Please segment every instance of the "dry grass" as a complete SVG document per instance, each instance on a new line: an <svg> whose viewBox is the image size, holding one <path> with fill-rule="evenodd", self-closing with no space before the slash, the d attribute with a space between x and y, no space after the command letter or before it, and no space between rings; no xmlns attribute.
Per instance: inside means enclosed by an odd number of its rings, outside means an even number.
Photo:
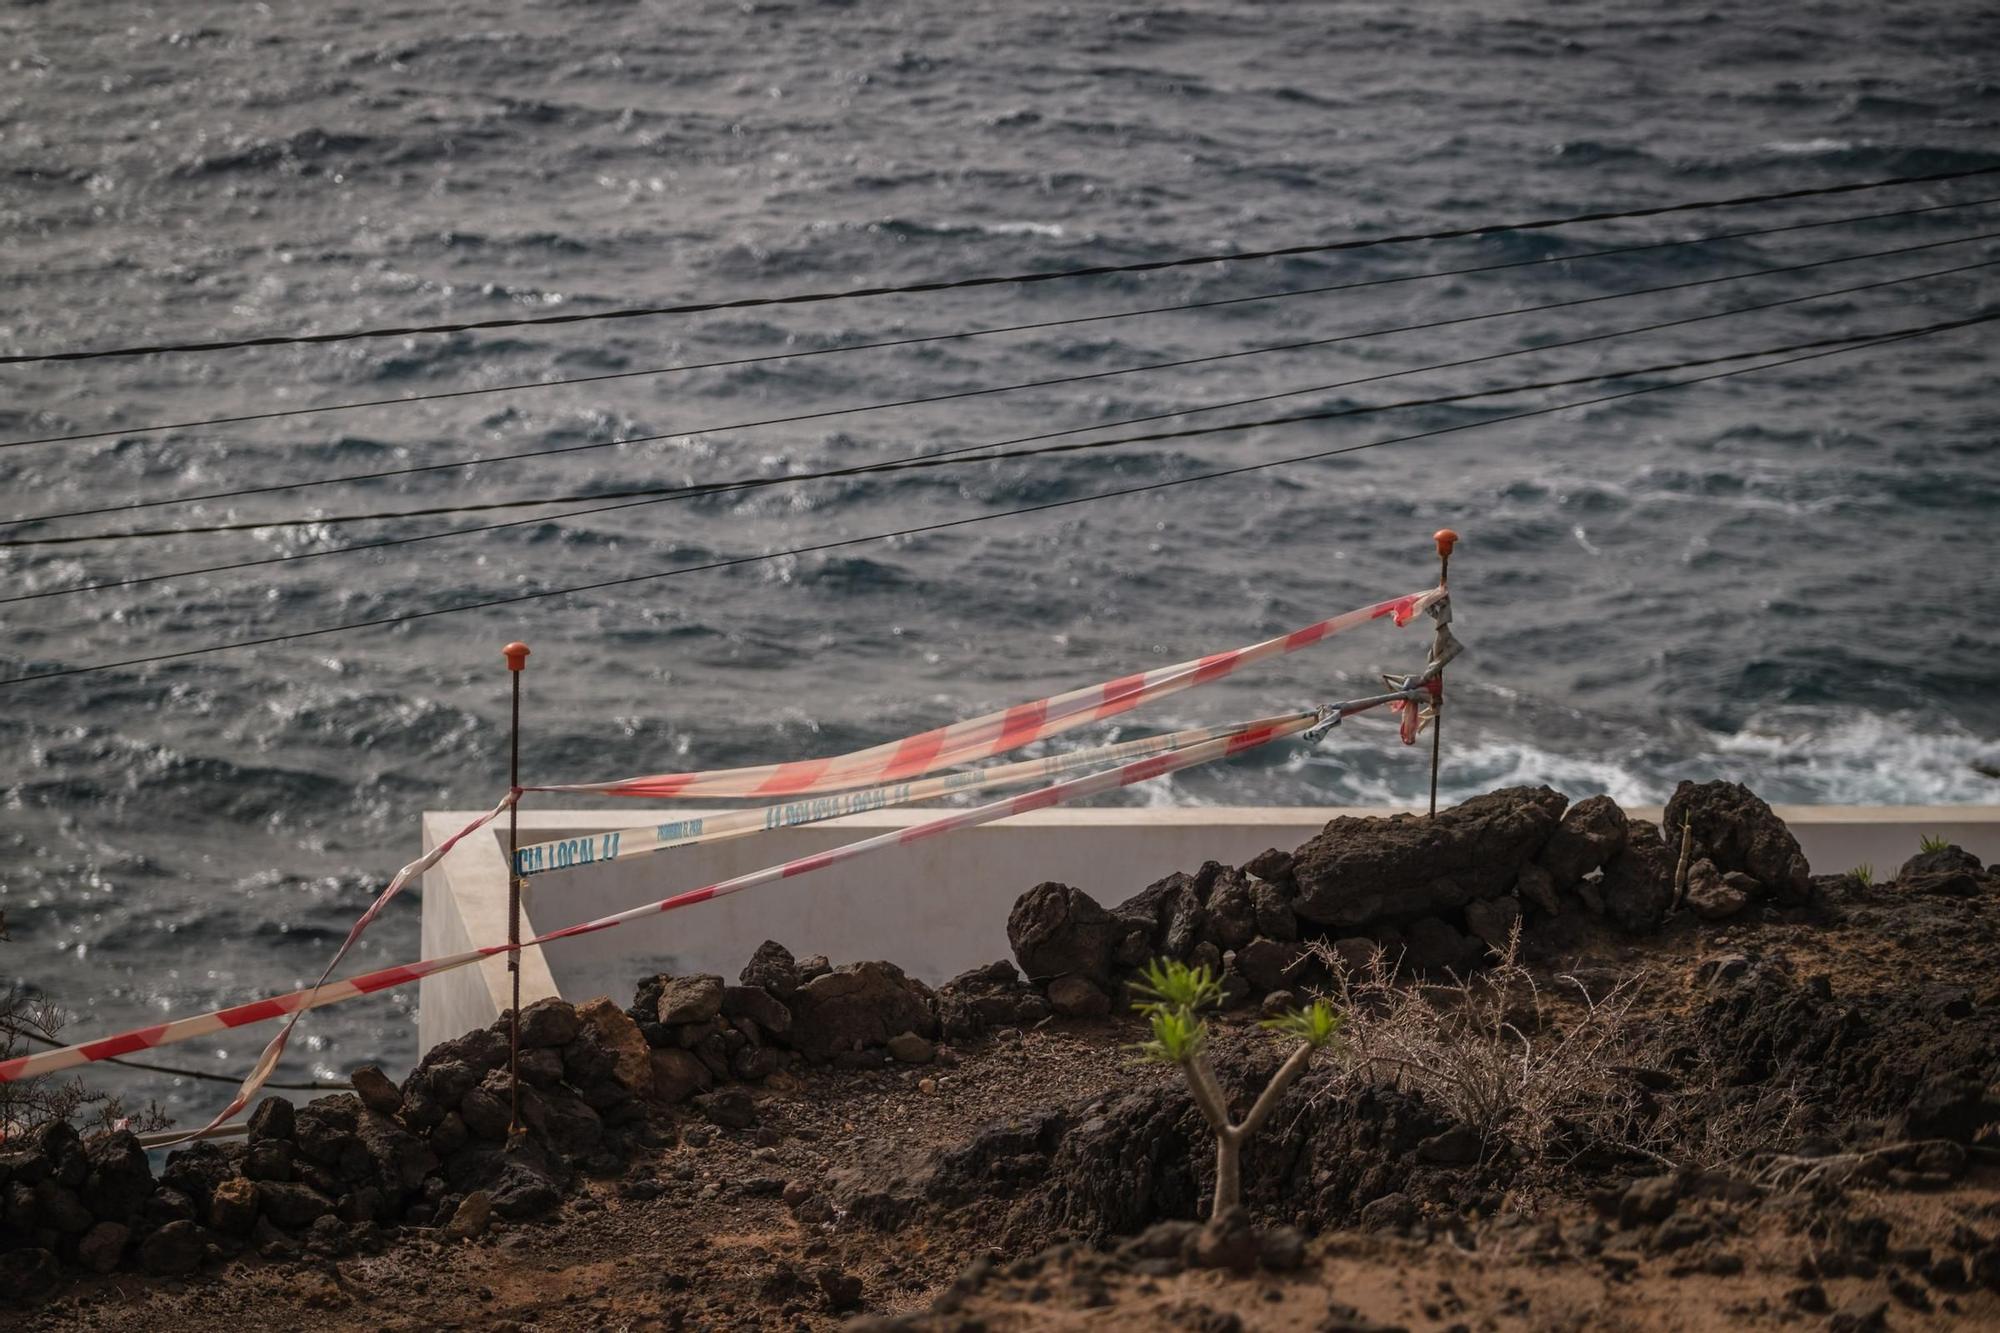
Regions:
<svg viewBox="0 0 2000 1333"><path fill-rule="evenodd" d="M1479 1134L1488 1154L1506 1151L1525 1164L1561 1168L1594 1148L1643 1157L1663 1167L1724 1168L1795 1134L1803 1117L1803 1107L1789 1080L1754 1089L1732 1088L1712 1062L1669 1054L1634 1013L1652 978L1641 971L1595 995L1575 976L1558 975L1546 986L1518 958L1519 924L1505 946L1495 950L1487 970L1441 983L1397 982L1397 960L1379 951L1358 971L1323 944L1315 951L1333 979L1326 996L1343 1015L1343 1042L1334 1071L1319 1080L1324 1095L1339 1095L1361 1084L1414 1090Z"/></svg>

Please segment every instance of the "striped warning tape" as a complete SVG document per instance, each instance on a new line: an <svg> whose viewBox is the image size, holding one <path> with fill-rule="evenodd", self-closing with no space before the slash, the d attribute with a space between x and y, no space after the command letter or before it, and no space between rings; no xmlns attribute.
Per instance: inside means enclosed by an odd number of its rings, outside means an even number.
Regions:
<svg viewBox="0 0 2000 1333"><path fill-rule="evenodd" d="M1073 779L786 862L600 918L552 931L513 946L503 943L436 958L399 965L257 1001L83 1043L0 1062L0 1083L47 1074L143 1049L150 1049L290 1014L292 1021L272 1040L228 1108L207 1126L187 1137L201 1137L243 1109L274 1068L286 1037L299 1015L311 1009L401 986L520 948L530 948L615 927L636 920L820 870L889 847L903 845L1147 781L1203 763L1232 756L1305 731L1331 719L1411 697L1405 690L1259 721L1224 735L1168 752L1132 760L1102 772ZM451 843L494 818L505 806L504 802L456 835ZM429 853L423 863L434 864L450 843Z"/></svg>
<svg viewBox="0 0 2000 1333"><path fill-rule="evenodd" d="M76 1048L92 1050L89 1060L107 1059L138 1050L290 1013L289 1020L270 1042L232 1101L206 1127L158 1146L173 1146L206 1136L237 1114L272 1074L302 1013L318 1003L305 1003L288 1008L269 1000L205 1016L212 1020L226 1013L230 1018L163 1040L145 1040L154 1031L164 1032L177 1026L172 1023L133 1031ZM384 890L358 918L312 988L299 994L313 996L339 989L327 986L329 977L369 925L408 884L425 873L470 834L491 822L517 802L521 793L511 791L492 808L398 871ZM8 1076L0 1070L0 1082L8 1081Z"/></svg>
<svg viewBox="0 0 2000 1333"><path fill-rule="evenodd" d="M1383 703L1411 704L1416 697L1406 690L1220 733L1212 727L1098 749L1096 760L1143 754L1114 768L811 856L512 946L501 945L374 972L332 984L327 979L365 929L409 882L433 866L459 842L517 803L524 790L589 792L642 797L779 796L845 792L850 806L870 795L853 788L893 783L987 758L1230 674L1248 664L1303 648L1348 628L1389 616L1400 627L1425 610L1443 613L1449 596L1442 587L1379 602L1251 646L1121 678L882 745L826 759L702 773L657 775L610 783L511 790L496 806L402 869L356 923L312 988L0 1063L0 1084L283 1016L289 1019L266 1047L235 1097L209 1124L174 1143L205 1137L241 1111L273 1072L301 1015L310 1009L403 984L519 948L586 933L831 865L868 852L1143 781L1275 740ZM905 786L954 790L975 790L1076 768L1092 761L1076 756L1058 756ZM753 817L760 828L833 817L809 804L794 816L751 810L718 817ZM656 826L651 835L661 845L676 845ZM747 827L713 835L732 836L757 830Z"/></svg>
<svg viewBox="0 0 2000 1333"><path fill-rule="evenodd" d="M518 848L515 859L518 874L527 877L788 827L792 827L953 795L964 794L1076 772L1102 764L1172 750L1243 730L1257 723L1243 722L1180 731L977 770L790 801L766 807L694 815L647 826L545 841Z"/></svg>
<svg viewBox="0 0 2000 1333"><path fill-rule="evenodd" d="M524 788L531 791L587 793L644 798L779 798L890 783L993 757L1040 739L1121 714L1144 703L1219 679L1245 666L1315 644L1332 635L1378 619L1390 618L1399 626L1447 599L1443 587L1384 600L1304 627L1260 643L1108 681L839 756L735 769L636 777L621 781Z"/></svg>

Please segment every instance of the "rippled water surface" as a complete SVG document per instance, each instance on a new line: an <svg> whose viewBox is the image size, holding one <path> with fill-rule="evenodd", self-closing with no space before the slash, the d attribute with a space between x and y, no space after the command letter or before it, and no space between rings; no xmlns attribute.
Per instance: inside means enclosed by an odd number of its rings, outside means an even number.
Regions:
<svg viewBox="0 0 2000 1333"><path fill-rule="evenodd" d="M69 1003L90 1035L305 983L416 838L419 811L489 803L506 782L504 642L530 641L528 779L571 781L825 753L1273 632L1430 579L1429 531L1460 528L1457 628L1473 654L1453 675L1447 794L1520 780L1656 801L1681 777L1736 776L1776 801L1992 801L2000 755L1991 525L2000 508L1990 332L1974 329L1521 422L1094 504L379 628L7 687L0 680L0 903L14 932L0 967ZM2000 165L2000 12L1981 4L1187 4L206 4L103 1L0 8L0 351L506 317L1163 258ZM1288 393L1172 426L1383 403L1935 322L1990 310L2000 285L1980 269L1416 375L1416 368L2000 259L1984 238L1755 278L1146 373L1099 373L2000 233L1994 205L1058 328L221 426L140 432L160 423L744 358L1428 273L1999 195L1997 178L1747 208L1158 273L688 317L0 369L0 440L114 430L102 438L0 449L6 511L15 518L418 467L428 472L0 528L0 537L330 515L806 471ZM0 605L0 679L836 541L1440 428L1567 399L1558 391L1018 461L788 486L525 523L492 533ZM452 520L414 519L0 552L7 598L439 530ZM1324 748L1212 769L1131 797L1162 802L1409 802L1423 790L1422 757L1358 722ZM1367 690L1374 672L1417 664L1423 634L1375 629L1177 699L1126 727L1214 721ZM412 1059L409 991L311 1017L287 1074ZM1098 379L746 429L730 425L1084 374ZM264 1031L163 1051L166 1061L240 1073ZM414 894L357 951L368 966L415 956ZM138 1074L126 1084L190 1115L224 1090ZM476 467L431 465L551 448L582 451Z"/></svg>

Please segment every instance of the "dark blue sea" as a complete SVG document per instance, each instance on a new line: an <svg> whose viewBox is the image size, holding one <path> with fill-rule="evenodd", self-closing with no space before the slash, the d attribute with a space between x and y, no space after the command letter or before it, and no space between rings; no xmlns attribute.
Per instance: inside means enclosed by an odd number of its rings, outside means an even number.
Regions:
<svg viewBox="0 0 2000 1333"><path fill-rule="evenodd" d="M523 756L528 781L566 782L832 753L1127 671L1246 642L1433 579L1432 529L1460 529L1445 796L1521 781L1656 802L1681 778L1731 777L1780 802L1985 802L2000 794L2000 609L1992 533L2000 499L1990 326L1237 478L458 615L11 686L7 678L607 580L1006 510L1463 423L1566 399L1557 391L967 467L783 486L537 522L496 532L0 606L0 972L67 1004L82 1038L306 984L387 874L417 852L420 811L490 804L506 785L506 641L531 643ZM154 3L100 0L0 7L0 353L507 317L1150 260L2000 165L2000 9L1977 3L1135 3ZM1167 428L1471 391L1990 314L2000 269L1924 275L2000 259L1993 239L1852 258L2000 232L2000 204L1065 327L223 426L140 432L144 425L744 358L1390 278L2000 196L1999 176L1737 209L1103 278L550 328L0 368L0 441L105 430L109 437L0 449L4 514L17 518L655 435L653 443L0 528L3 537L344 514L814 470L1128 420L1877 282L1870 290L1169 421ZM1160 803L1410 803L1426 786L1425 755L1358 721L1317 750L1290 748L1129 794ZM0 551L6 597L434 531L470 520L427 518ZM1226 720L1369 691L1379 672L1420 665L1425 631L1374 628L1132 716L1117 732ZM1843 258L1853 262L1305 349L753 429L735 423L1079 375ZM413 1060L413 989L309 1017L286 1077ZM412 893L363 942L355 967L414 957L420 904ZM164 1062L240 1074L268 1028L159 1052ZM159 1076L103 1076L188 1118L227 1090Z"/></svg>

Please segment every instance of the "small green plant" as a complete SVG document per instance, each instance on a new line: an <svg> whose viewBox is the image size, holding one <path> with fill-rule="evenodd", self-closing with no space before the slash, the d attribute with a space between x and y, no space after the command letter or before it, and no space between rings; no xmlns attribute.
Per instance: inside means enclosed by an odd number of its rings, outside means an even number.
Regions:
<svg viewBox="0 0 2000 1333"><path fill-rule="evenodd" d="M1947 838L1936 835L1924 835L1920 841L1920 852L1929 853L1943 851L1952 845Z"/></svg>
<svg viewBox="0 0 2000 1333"><path fill-rule="evenodd" d="M1215 1135L1217 1146L1216 1182L1211 1217L1241 1203L1240 1158L1241 1144L1264 1124L1284 1091L1305 1071L1315 1053L1335 1042L1341 1019L1324 999L1307 1007L1264 1020L1259 1026L1296 1045L1240 1123L1230 1122L1227 1102L1207 1057L1208 1027L1200 1012L1221 1003L1221 985L1205 965L1192 967L1173 959L1157 959L1148 964L1134 990L1143 997L1133 1007L1148 1020L1150 1038L1135 1048L1144 1060L1181 1068L1199 1110Z"/></svg>
<svg viewBox="0 0 2000 1333"><path fill-rule="evenodd" d="M1856 865L1849 872L1850 877L1864 887L1872 886L1874 882L1874 873L1872 864L1863 862Z"/></svg>

